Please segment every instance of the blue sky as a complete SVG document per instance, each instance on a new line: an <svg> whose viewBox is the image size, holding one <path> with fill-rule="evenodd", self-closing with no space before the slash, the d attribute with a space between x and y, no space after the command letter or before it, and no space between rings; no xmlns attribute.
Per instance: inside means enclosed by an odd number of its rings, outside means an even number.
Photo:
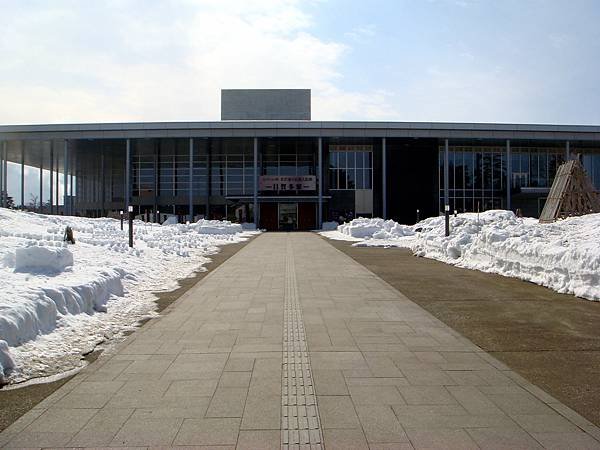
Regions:
<svg viewBox="0 0 600 450"><path fill-rule="evenodd" d="M313 120L364 120L600 124L600 26L600 3L596 0L374 0L368 1L316 0L108 0L91 2L76 0L0 0L3 26L0 35L0 124L143 121L218 120L220 88L311 88Z"/></svg>
<svg viewBox="0 0 600 450"><path fill-rule="evenodd" d="M600 66L600 5L597 1L521 0L383 0L361 1L323 0L230 0L110 0L95 2L65 1L0 0L4 28L0 38L0 99L0 123L33 123L180 120L214 120L219 118L219 89L223 87L312 87L314 120L387 120L600 124L598 77Z"/></svg>

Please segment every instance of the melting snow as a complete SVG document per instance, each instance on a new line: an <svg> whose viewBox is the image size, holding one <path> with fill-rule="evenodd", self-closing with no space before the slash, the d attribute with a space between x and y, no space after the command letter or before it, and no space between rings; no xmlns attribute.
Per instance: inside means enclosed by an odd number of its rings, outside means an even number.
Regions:
<svg viewBox="0 0 600 450"><path fill-rule="evenodd" d="M329 238L355 241L354 246L404 247L411 249L415 255L435 259L461 267L523 279L548 287L558 292L571 294L591 300L600 300L600 214L592 214L580 217L575 217L549 224L540 224L537 219L516 217L511 211L491 210L480 214L466 213L451 217L451 236L444 237L445 226L444 217L429 218L412 226L402 225L390 220L360 218L339 226L336 231L328 231L320 233Z"/></svg>
<svg viewBox="0 0 600 450"><path fill-rule="evenodd" d="M219 246L245 240L250 234L239 225L224 221L202 221L188 225L160 225L134 221L134 249L128 247L127 223L121 232L119 220L50 216L0 209L0 273L3 285L0 291L0 379L13 383L36 377L52 375L83 366L82 355L102 342L115 342L142 319L156 315L153 292L171 290L177 287L177 281L191 275L209 261L207 256L218 251ZM66 225L74 230L76 245L66 245L62 239Z"/></svg>

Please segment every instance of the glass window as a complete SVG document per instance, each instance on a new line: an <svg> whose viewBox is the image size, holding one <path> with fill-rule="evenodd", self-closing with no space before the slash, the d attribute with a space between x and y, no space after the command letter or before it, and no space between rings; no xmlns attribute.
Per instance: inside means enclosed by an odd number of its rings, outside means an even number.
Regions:
<svg viewBox="0 0 600 450"><path fill-rule="evenodd" d="M332 151L329 153L330 163L330 189L346 189L350 190L361 189L372 189L372 152L368 151L347 151L342 150L338 151ZM339 169L335 169L336 165Z"/></svg>

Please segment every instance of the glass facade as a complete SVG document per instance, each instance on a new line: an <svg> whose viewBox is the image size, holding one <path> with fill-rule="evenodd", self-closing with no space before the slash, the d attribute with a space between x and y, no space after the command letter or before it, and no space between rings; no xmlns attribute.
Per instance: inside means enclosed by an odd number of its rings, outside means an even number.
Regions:
<svg viewBox="0 0 600 450"><path fill-rule="evenodd" d="M502 208L505 202L506 194L506 157L505 148L497 146L482 147L478 146L449 146L449 168L448 172L449 200L451 211L465 212L481 210ZM441 145L439 153L439 181L440 191L439 210L443 211L444 201L444 147Z"/></svg>
<svg viewBox="0 0 600 450"><path fill-rule="evenodd" d="M267 139L261 140L261 175L291 176L316 175L316 144L315 139L304 139L300 138L296 139L283 138L281 139Z"/></svg>
<svg viewBox="0 0 600 450"><path fill-rule="evenodd" d="M362 146L351 145L347 146L341 145L331 145L329 149L329 190L343 190L372 189L373 181L373 151L371 145L360 145ZM361 150L353 150L359 146Z"/></svg>
<svg viewBox="0 0 600 450"><path fill-rule="evenodd" d="M210 194L214 196L248 196L253 194L254 185L253 180L254 173L253 152L253 140L244 138L232 138L213 141L210 157Z"/></svg>
<svg viewBox="0 0 600 450"><path fill-rule="evenodd" d="M254 185L254 137L193 137L191 150L189 137L171 138L130 138L129 190L126 185L126 139L17 140L6 141L6 149L10 167L7 192L17 206L48 212L68 213L68 206L73 213L89 216L113 215L125 207L127 190L138 214L159 210L166 214L176 214L184 221L192 206L195 217L224 218L238 222L254 220ZM381 138L353 137L323 137L323 180L318 180L318 137L258 137L258 176L271 177L271 181L259 179L258 185L270 190L278 182L277 177L307 177L306 184L296 183L303 188L272 191L259 189L257 201L260 212L266 202L298 204L298 226L313 226L317 214L318 186L322 182L322 219L327 220L359 215L381 216L383 212L383 156ZM459 212L507 208L509 196L513 211L520 207L525 215L535 216L541 211L559 165L566 160L566 141L530 140L511 140L509 157L505 141L476 139L463 140L451 139L449 148L448 183L450 208ZM444 209L444 141L432 138L387 138L387 216L407 222L414 219L416 208L430 216ZM600 144L592 141L570 141L570 155L581 159L594 186L600 190ZM64 167L68 169L68 205L64 206ZM22 156L26 175L21 192L20 179ZM278 218L275 206L265 206L264 210ZM64 164L65 142L67 141L69 160ZM33 177L31 167L39 169Z"/></svg>

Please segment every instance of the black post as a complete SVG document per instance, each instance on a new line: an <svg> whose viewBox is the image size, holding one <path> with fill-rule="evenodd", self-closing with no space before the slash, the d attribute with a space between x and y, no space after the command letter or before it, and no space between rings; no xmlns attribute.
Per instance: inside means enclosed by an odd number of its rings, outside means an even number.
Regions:
<svg viewBox="0 0 600 450"><path fill-rule="evenodd" d="M133 247L133 206L129 206L128 210L129 232L129 247Z"/></svg>
<svg viewBox="0 0 600 450"><path fill-rule="evenodd" d="M450 210L449 205L445 205L445 235L447 238L450 234Z"/></svg>
<svg viewBox="0 0 600 450"><path fill-rule="evenodd" d="M420 220L420 211L418 208L416 211L416 222L417 224Z"/></svg>
<svg viewBox="0 0 600 450"><path fill-rule="evenodd" d="M120 214L120 226L122 232L123 230L123 223L124 219L123 216L123 212L121 209Z"/></svg>

